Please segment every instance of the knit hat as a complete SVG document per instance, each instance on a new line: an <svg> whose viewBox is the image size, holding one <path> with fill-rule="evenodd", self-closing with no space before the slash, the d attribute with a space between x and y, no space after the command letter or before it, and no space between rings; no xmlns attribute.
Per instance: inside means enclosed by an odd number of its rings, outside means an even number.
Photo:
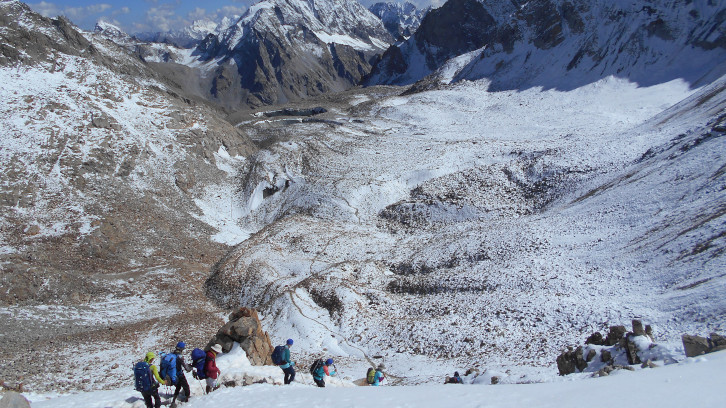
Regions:
<svg viewBox="0 0 726 408"><path fill-rule="evenodd" d="M325 364L327 365L331 365L333 364L333 360L334 359L330 358L326 360Z"/></svg>
<svg viewBox="0 0 726 408"><path fill-rule="evenodd" d="M293 339L288 339L286 343L288 345L293 345Z"/></svg>
<svg viewBox="0 0 726 408"><path fill-rule="evenodd" d="M181 349L185 349L186 345L183 341L181 341L177 343L176 348Z"/></svg>
<svg viewBox="0 0 726 408"><path fill-rule="evenodd" d="M214 344L211 348L211 350L215 351L217 353L221 353L222 351L222 346L218 344Z"/></svg>

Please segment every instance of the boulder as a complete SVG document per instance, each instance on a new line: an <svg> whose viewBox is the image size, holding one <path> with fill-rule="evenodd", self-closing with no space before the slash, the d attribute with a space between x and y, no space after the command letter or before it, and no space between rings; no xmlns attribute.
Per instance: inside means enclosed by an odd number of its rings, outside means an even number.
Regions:
<svg viewBox="0 0 726 408"><path fill-rule="evenodd" d="M221 345L224 353L229 352L235 342L239 343L241 348L245 351L252 365L272 365L271 354L273 349L268 335L263 329L256 310L247 308L241 308L230 314L228 322L220 328L216 335L209 342L205 350L210 350L215 343Z"/></svg>
<svg viewBox="0 0 726 408"><path fill-rule="evenodd" d="M597 353L594 349L590 349L585 359L588 363L594 359L597 354Z"/></svg>
<svg viewBox="0 0 726 408"><path fill-rule="evenodd" d="M642 336L646 335L646 332L643 325L641 321L636 319L632 319L632 333L636 336Z"/></svg>
<svg viewBox="0 0 726 408"><path fill-rule="evenodd" d="M26 399L19 393L12 391L6 391L0 400L0 408L30 408L31 406L27 399Z"/></svg>
<svg viewBox="0 0 726 408"><path fill-rule="evenodd" d="M699 336L685 335L685 333L682 337L683 344L685 353L687 357L693 357L701 355L707 353L710 349L708 339Z"/></svg>
<svg viewBox="0 0 726 408"><path fill-rule="evenodd" d="M601 333L600 332L596 332L592 334L586 339L585 344L602 345L604 345L604 339Z"/></svg>
<svg viewBox="0 0 726 408"><path fill-rule="evenodd" d="M568 350L562 353L557 357L556 361L559 373L562 376L577 372L576 371L576 367L574 359L574 352L570 346Z"/></svg>
<svg viewBox="0 0 726 408"><path fill-rule="evenodd" d="M609 333L605 341L605 345L612 346L618 344L624 337L627 331L624 326L611 326Z"/></svg>
<svg viewBox="0 0 726 408"><path fill-rule="evenodd" d="M577 371L583 371L587 366L587 362L584 357L584 351L581 346L573 351L571 347L556 358L559 374L563 376L569 374L574 373Z"/></svg>

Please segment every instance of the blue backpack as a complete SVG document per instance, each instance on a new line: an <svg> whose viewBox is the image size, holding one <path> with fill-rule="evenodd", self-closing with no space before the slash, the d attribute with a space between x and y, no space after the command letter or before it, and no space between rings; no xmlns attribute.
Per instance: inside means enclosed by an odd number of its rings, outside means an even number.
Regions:
<svg viewBox="0 0 726 408"><path fill-rule="evenodd" d="M206 362L206 353L202 349L196 348L191 352L192 365L195 369L196 373L198 379L204 379L207 377L204 369Z"/></svg>
<svg viewBox="0 0 726 408"><path fill-rule="evenodd" d="M277 365L281 365L285 363L283 359L284 349L285 351L285 346L279 345L277 346L276 346L271 355L271 357L273 364Z"/></svg>
<svg viewBox="0 0 726 408"><path fill-rule="evenodd" d="M142 361L135 364L134 367L135 389L142 392L147 392L151 390L152 386L152 381L150 373L150 367L148 363Z"/></svg>
<svg viewBox="0 0 726 408"><path fill-rule="evenodd" d="M177 355L174 353L168 353L163 356L161 360L160 369L160 375L162 379L167 380L168 377L174 385L177 381Z"/></svg>

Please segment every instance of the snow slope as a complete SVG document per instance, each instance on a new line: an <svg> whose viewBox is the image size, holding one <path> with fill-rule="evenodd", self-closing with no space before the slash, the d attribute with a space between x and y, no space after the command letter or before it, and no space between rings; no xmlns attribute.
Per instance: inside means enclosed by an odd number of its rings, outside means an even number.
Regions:
<svg viewBox="0 0 726 408"><path fill-rule="evenodd" d="M696 406L720 407L726 405L726 395L721 388L726 366L726 351L687 360L679 364L633 372L620 371L615 375L597 379L564 380L560 379L545 383L529 384L508 384L492 386L442 385L399 387L328 387L322 389L296 384L285 386L262 384L233 388L223 388L205 396L194 396L191 402L183 405L190 408L232 407L237 406L274 407L367 407L371 406L390 407L454 407L542 408L549 407L578 408L584 405L595 408L604 408L621 403L636 406L670 408ZM130 388L86 393L45 400L43 396L33 396L33 408L107 408L144 407L139 395ZM194 390L197 384L191 384Z"/></svg>
<svg viewBox="0 0 726 408"><path fill-rule="evenodd" d="M726 322L723 269L724 137L724 77L708 86L694 89L681 79L645 88L619 78L610 77L570 91L534 89L490 93L488 81L464 82L439 90L403 96L370 89L369 102L361 103L359 94L351 94L351 109L340 108L325 117L332 122L261 123L257 139L274 134L276 142L250 160L243 193L258 204L243 221L249 230L260 230L221 261L208 282L210 294L228 306L245 305L262 309L265 324L274 340L294 338L304 353L327 352L346 358L351 369L363 366L374 356L381 356L401 383L419 383L429 378L416 367L431 366L443 371L461 366L536 376L553 369L556 355L567 345L579 344L591 333L638 317L655 328L657 341L681 354L680 333L722 331ZM278 192L263 199L261 190L274 185Z"/></svg>

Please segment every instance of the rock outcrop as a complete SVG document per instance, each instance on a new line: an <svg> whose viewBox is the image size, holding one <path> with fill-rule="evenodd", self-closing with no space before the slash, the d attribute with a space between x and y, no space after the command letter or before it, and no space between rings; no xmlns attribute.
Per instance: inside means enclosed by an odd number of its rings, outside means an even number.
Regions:
<svg viewBox="0 0 726 408"><path fill-rule="evenodd" d="M235 342L239 343L241 348L245 351L250 362L254 365L272 365L271 354L273 349L268 334L262 328L257 311L253 309L243 307L231 314L228 321L209 342L205 348L206 352L215 344L221 344L224 353L229 352Z"/></svg>
<svg viewBox="0 0 726 408"><path fill-rule="evenodd" d="M657 366L652 360L671 360L664 350L660 350L654 342L651 326L644 326L640 320L632 320L632 331L628 333L624 326L611 326L606 337L597 332L589 336L585 342L586 346L580 346L575 349L570 347L556 358L559 374L564 375L580 372L592 371L597 376L604 376L616 369L633 369L629 366L643 363L643 367L653 367Z"/></svg>

